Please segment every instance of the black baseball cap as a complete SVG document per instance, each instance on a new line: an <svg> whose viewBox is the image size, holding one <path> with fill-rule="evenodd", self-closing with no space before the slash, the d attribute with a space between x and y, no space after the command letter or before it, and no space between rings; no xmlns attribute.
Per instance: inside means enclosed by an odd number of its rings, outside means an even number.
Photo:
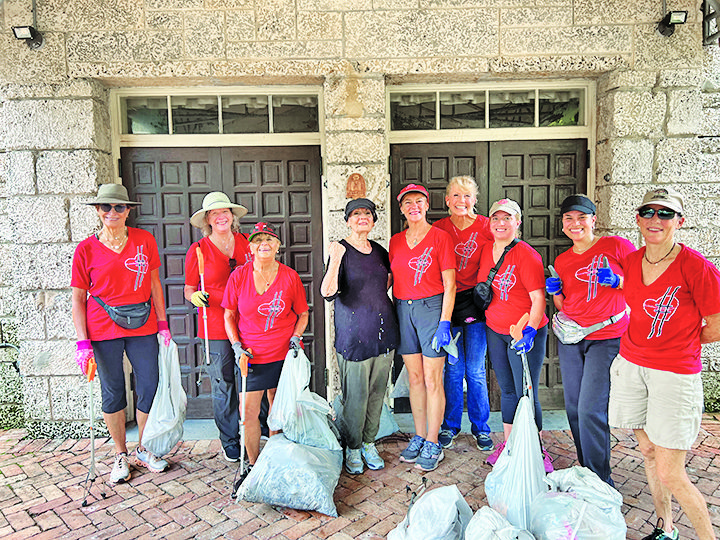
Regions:
<svg viewBox="0 0 720 540"><path fill-rule="evenodd" d="M345 208L344 215L346 222L347 222L350 216L353 211L360 208L364 208L370 210L373 218L373 222L377 222L376 206L373 201L366 198L358 198L352 200L348 202Z"/></svg>
<svg viewBox="0 0 720 540"><path fill-rule="evenodd" d="M578 211L587 214L596 214L596 206L588 197L581 195L571 195L564 199L561 205L561 214L572 211Z"/></svg>

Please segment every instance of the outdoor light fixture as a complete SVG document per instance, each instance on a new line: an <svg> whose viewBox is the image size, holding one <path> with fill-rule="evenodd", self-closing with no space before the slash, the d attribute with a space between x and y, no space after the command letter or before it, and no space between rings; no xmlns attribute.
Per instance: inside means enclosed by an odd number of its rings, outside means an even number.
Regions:
<svg viewBox="0 0 720 540"><path fill-rule="evenodd" d="M39 49L43 44L43 36L32 26L14 26L12 29L16 39L25 40L29 48L34 49Z"/></svg>
<svg viewBox="0 0 720 540"><path fill-rule="evenodd" d="M665 16L658 24L657 29L660 34L667 37L672 35L675 30L675 25L680 24L684 24L687 20L688 11L669 11Z"/></svg>

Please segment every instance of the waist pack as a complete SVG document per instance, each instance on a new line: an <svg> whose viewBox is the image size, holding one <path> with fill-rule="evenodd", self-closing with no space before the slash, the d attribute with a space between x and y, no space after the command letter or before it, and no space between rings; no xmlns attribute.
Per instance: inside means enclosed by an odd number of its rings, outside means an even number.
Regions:
<svg viewBox="0 0 720 540"><path fill-rule="evenodd" d="M552 325L553 331L562 344L574 344L579 342L590 334L622 319L627 311L623 310L620 314L615 315L604 321L592 325L584 328L561 311L557 312L553 317Z"/></svg>
<svg viewBox="0 0 720 540"><path fill-rule="evenodd" d="M485 320L484 310L481 310L477 307L473 297L474 293L472 288L467 290L456 292L455 303L451 319L453 326L463 326L476 322Z"/></svg>
<svg viewBox="0 0 720 540"><path fill-rule="evenodd" d="M473 290L473 300L476 306L483 314L490 304L493 296L492 285L494 278L502 264L506 255L519 241L515 238L509 245L505 247L503 252L495 266L490 270L486 281L477 283Z"/></svg>
<svg viewBox="0 0 720 540"><path fill-rule="evenodd" d="M148 320L151 308L151 302L149 298L147 302L117 306L111 306L107 304L98 297L92 296L105 311L112 320L121 327L125 329L136 329L142 327Z"/></svg>

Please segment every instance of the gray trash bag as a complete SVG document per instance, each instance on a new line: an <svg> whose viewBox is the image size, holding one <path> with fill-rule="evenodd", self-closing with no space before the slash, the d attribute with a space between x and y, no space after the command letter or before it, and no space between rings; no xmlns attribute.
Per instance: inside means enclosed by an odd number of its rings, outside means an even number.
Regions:
<svg viewBox="0 0 720 540"><path fill-rule="evenodd" d="M395 382L394 387L389 397L394 399L397 398L405 398L409 397L409 375L406 367L403 365L402 369Z"/></svg>
<svg viewBox="0 0 720 540"><path fill-rule="evenodd" d="M555 471L546 476L552 490L536 498L531 505L531 522L529 528L539 540L554 540L561 538L580 540L621 540L626 538L627 527L621 509L623 496L616 490L604 482L592 471L583 467L576 466L571 468Z"/></svg>
<svg viewBox="0 0 720 540"><path fill-rule="evenodd" d="M388 533L388 540L463 540L465 536L465 530L472 517L472 511L455 484L426 491L410 508L406 516L400 524Z"/></svg>
<svg viewBox="0 0 720 540"><path fill-rule="evenodd" d="M155 456L161 457L169 453L182 438L184 429L183 424L186 417L187 399L186 394L182 386L178 349L173 340L167 347L164 343L164 338L158 335L159 347L158 359L159 373L158 387L154 397L143 434L142 445Z"/></svg>
<svg viewBox="0 0 720 540"><path fill-rule="evenodd" d="M333 494L339 479L343 458L341 450L331 450L298 444L288 440L282 433L271 437L266 444L249 474L239 487L237 495L238 500L279 506L301 510L316 511L331 517L338 517L333 498Z"/></svg>
<svg viewBox="0 0 720 540"><path fill-rule="evenodd" d="M535 540L535 538L530 532L515 527L497 511L488 506L483 506L474 515L470 521L465 531L465 540Z"/></svg>
<svg viewBox="0 0 720 540"><path fill-rule="evenodd" d="M400 429L394 417L387 404L383 403L382 407L378 432L375 438L376 441L383 438L391 435L399 431ZM348 439L347 432L347 427L344 421L344 408L341 397L337 396L333 402L333 408L336 412L335 425L345 441Z"/></svg>

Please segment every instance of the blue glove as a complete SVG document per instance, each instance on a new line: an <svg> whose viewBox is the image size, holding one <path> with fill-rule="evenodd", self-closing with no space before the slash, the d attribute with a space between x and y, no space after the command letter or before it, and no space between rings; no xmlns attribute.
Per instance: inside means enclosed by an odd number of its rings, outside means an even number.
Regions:
<svg viewBox="0 0 720 540"><path fill-rule="evenodd" d="M537 331L534 327L527 326L522 330L523 337L519 340L512 344L511 343L511 347L519 353L525 354L531 351L533 347L535 338Z"/></svg>
<svg viewBox="0 0 720 540"><path fill-rule="evenodd" d="M560 278L554 277L550 277L546 278L545 285L546 283L546 291L551 295L557 295L562 294L562 282Z"/></svg>
<svg viewBox="0 0 720 540"><path fill-rule="evenodd" d="M603 257L603 267L597 270L598 283L603 286L608 286L612 288L617 288L620 283L620 277L616 274L614 274L609 264L607 257Z"/></svg>
<svg viewBox="0 0 720 540"><path fill-rule="evenodd" d="M440 349L446 345L448 345L452 339L451 329L451 325L450 321L443 321L441 320L438 325L438 327L432 339L431 346L435 351L440 352Z"/></svg>

